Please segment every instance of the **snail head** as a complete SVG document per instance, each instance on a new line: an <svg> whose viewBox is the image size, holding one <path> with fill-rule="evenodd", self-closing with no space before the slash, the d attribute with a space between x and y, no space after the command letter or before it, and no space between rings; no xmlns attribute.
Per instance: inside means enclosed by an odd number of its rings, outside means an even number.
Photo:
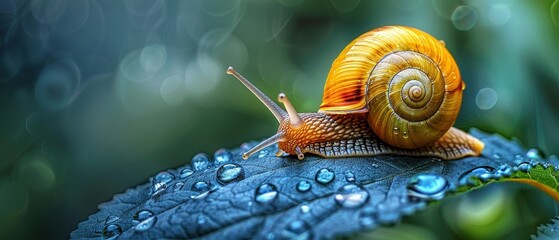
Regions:
<svg viewBox="0 0 559 240"><path fill-rule="evenodd" d="M308 129L303 126L307 126L306 121L312 121L312 118L301 118L285 94L281 92L278 96L278 101L284 104L286 110L283 109L240 74L231 67L227 68L227 74L233 75L236 78L260 100L271 112L279 123L279 127L277 133L261 142L246 152L241 155L245 160L251 155L275 143L280 143L280 149L275 156L279 156L286 152L290 154L296 154L299 159L303 159L304 155L297 142L294 136L304 136ZM282 148L281 146L287 146L286 148Z"/></svg>

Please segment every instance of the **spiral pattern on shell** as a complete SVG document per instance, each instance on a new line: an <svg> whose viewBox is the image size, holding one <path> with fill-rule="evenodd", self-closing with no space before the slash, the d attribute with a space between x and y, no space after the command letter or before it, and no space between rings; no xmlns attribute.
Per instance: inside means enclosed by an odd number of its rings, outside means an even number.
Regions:
<svg viewBox="0 0 559 240"><path fill-rule="evenodd" d="M379 28L366 33L356 39L346 47L334 62L326 82L323 100L320 111L334 114L339 113L344 114L358 112L366 112L369 125L376 135L389 144L397 147L409 149L421 147L436 141L451 128L457 117L461 103L463 85L457 65L442 43L430 35L414 28L396 26Z"/></svg>

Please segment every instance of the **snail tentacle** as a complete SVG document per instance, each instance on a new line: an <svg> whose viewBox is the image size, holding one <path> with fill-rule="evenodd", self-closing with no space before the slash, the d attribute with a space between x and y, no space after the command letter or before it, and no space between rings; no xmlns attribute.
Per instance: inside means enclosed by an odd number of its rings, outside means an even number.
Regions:
<svg viewBox="0 0 559 240"><path fill-rule="evenodd" d="M296 110L287 97L284 93L280 93L278 96L278 101L284 104L285 108L286 109L289 116L289 120L292 128L297 129L301 127L304 122L302 120L298 114Z"/></svg>
<svg viewBox="0 0 559 240"><path fill-rule="evenodd" d="M266 139L255 146L251 149L247 151L242 154L243 159L248 159L248 157L257 152L271 145L281 141L282 140L284 136L284 132L280 132L282 131L278 132L274 135Z"/></svg>
<svg viewBox="0 0 559 240"><path fill-rule="evenodd" d="M232 75L236 78L248 89L267 107L277 120L280 124L287 114L281 107L274 102L260 90L257 88L244 77L230 66L225 73Z"/></svg>

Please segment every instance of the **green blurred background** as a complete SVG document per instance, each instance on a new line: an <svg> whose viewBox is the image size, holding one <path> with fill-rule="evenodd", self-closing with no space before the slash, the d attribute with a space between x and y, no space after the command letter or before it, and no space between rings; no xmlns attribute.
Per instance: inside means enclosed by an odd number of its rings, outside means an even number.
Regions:
<svg viewBox="0 0 559 240"><path fill-rule="evenodd" d="M536 146L549 154L559 153L559 93L559 0L403 0L381 1L344 0L312 1L295 0L199 1L125 0L111 1L82 0L0 0L0 224L1 237L63 239L97 208L97 204L110 200L112 195L143 182L159 171L184 165L198 152L212 153L219 148L234 148L247 141L264 138L274 133L277 125L272 115L242 86L224 71L229 65L233 66L274 99L278 92L286 92L300 112L315 112L320 104L324 82L333 59L354 38L367 31L383 25L406 25L419 28L444 41L458 63L467 86L460 115L455 126L464 129L475 127L509 137L517 137L528 147ZM479 239L484 236L490 238L515 230L521 236L534 232L534 226L557 214L557 205L546 196L525 188L499 186L484 190L484 194L469 194L455 205L450 201L407 221L400 232L430 232L434 236L448 236ZM490 222L464 221L448 226L426 224L467 218L464 213L473 205L490 212ZM463 229L477 229L490 235L470 235L477 230ZM482 208L486 205L507 207Z"/></svg>

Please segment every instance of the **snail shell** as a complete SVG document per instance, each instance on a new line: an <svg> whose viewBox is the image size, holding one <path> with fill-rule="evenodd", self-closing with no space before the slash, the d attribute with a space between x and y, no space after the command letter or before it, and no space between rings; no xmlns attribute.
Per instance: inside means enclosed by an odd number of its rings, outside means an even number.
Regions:
<svg viewBox="0 0 559 240"><path fill-rule="evenodd" d="M339 55L333 63L325 84L323 101L319 111L334 114L344 114L358 112L366 112L369 125L376 135L389 144L400 148L411 149L421 147L434 142L447 132L453 125L460 109L463 85L457 65L450 53L446 49L444 44L425 32L410 27L392 26L379 28L362 35L350 43Z"/></svg>
<svg viewBox="0 0 559 240"><path fill-rule="evenodd" d="M245 158L265 147L278 142L278 156L283 153L296 154L300 160L304 158L304 153L313 153L324 157L369 156L384 154L395 154L413 156L434 156L446 159L455 159L471 155L479 155L485 146L481 141L458 129L452 127L459 112L464 86L456 63L442 42L424 32L410 27L392 26L375 29L363 34L346 46L333 63L325 84L323 100L318 113L298 113L283 92L279 95L277 100L285 105L284 110L230 66L227 71L247 87L275 116L280 125L276 134L263 141L242 155Z"/></svg>

